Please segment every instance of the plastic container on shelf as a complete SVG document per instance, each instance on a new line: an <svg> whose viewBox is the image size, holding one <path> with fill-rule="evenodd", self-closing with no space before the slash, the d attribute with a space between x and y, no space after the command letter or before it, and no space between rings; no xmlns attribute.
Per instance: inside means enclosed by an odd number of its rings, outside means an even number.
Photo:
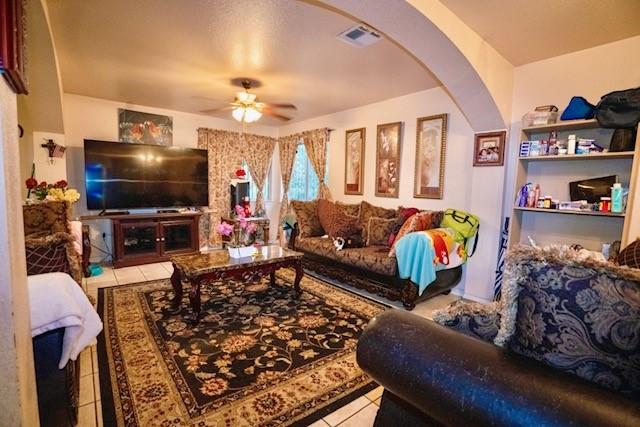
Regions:
<svg viewBox="0 0 640 427"><path fill-rule="evenodd" d="M528 113L524 115L522 119L523 127L537 126L551 124L556 123L558 119L558 111L534 111Z"/></svg>

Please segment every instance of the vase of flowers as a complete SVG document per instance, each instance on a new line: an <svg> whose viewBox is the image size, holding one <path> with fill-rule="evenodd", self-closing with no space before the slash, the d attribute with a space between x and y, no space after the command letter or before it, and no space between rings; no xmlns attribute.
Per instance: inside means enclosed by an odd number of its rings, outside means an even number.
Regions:
<svg viewBox="0 0 640 427"><path fill-rule="evenodd" d="M257 229L256 225L248 221L246 211L241 205L236 205L235 210L235 218L237 222L235 227L228 223L223 221L217 226L217 230L220 235L230 239L226 246L232 258L240 258L250 256L255 253L255 248L253 245L256 239L256 235Z"/></svg>
<svg viewBox="0 0 640 427"><path fill-rule="evenodd" d="M68 187L67 181L61 180L53 184L49 184L45 181L39 182L33 177L31 177L26 180L25 184L27 188L27 198L31 200L34 198L38 201L69 201L71 204L79 201L80 195L77 190Z"/></svg>

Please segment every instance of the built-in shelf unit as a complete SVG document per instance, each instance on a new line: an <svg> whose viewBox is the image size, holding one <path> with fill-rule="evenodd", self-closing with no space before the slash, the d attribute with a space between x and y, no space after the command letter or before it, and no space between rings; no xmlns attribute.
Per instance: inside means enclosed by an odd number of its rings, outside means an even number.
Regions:
<svg viewBox="0 0 640 427"><path fill-rule="evenodd" d="M625 188L629 188L627 208L623 213L563 210L518 207L514 199L509 232L509 248L520 243L529 244L529 236L540 245L557 244L579 244L591 250L601 250L602 244L620 240L623 246L636 238L640 231L640 213L632 214L637 181L639 177L640 149L639 135L634 151L547 156L516 157L515 195L528 182L539 183L541 190L541 197L548 195L561 201L569 201L569 182L579 180L611 175L617 175ZM520 141L549 139L549 134L554 131L558 133L558 139L566 139L569 134L595 139L600 145L608 147L613 130L600 128L596 120L574 120L522 128Z"/></svg>

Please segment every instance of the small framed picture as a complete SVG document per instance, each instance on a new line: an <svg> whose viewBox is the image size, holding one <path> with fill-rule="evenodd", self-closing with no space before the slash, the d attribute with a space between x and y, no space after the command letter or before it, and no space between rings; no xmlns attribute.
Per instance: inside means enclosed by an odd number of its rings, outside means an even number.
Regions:
<svg viewBox="0 0 640 427"><path fill-rule="evenodd" d="M504 163L504 158L506 135L506 131L501 131L497 132L492 132L476 134L475 136L474 153L474 159L473 166L502 166Z"/></svg>
<svg viewBox="0 0 640 427"><path fill-rule="evenodd" d="M399 194L400 161L401 155L402 133L402 122L396 122L378 125L377 130L375 185L375 197L383 197L398 198Z"/></svg>
<svg viewBox="0 0 640 427"><path fill-rule="evenodd" d="M363 195L364 165L366 128L359 128L357 129L347 130L345 133L345 180L344 193L350 195Z"/></svg>
<svg viewBox="0 0 640 427"><path fill-rule="evenodd" d="M415 169L414 182L414 198L443 199L446 144L447 124L447 114L440 114L432 116L417 118Z"/></svg>

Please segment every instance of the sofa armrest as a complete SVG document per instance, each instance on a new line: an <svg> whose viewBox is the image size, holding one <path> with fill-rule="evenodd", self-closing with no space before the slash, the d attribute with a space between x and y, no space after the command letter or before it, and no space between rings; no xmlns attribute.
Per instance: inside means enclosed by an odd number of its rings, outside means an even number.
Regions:
<svg viewBox="0 0 640 427"><path fill-rule="evenodd" d="M439 324L450 328L467 335L481 339L491 343L499 331L501 314L500 316L499 302L495 302L488 304L482 304L475 302L469 302L458 300L446 308L435 312L432 319Z"/></svg>
<svg viewBox="0 0 640 427"><path fill-rule="evenodd" d="M388 391L409 404L412 408L443 425L449 426L486 425L500 426L529 425L630 426L640 425L640 407L634 400L520 356L510 354L496 346L467 336L423 318L400 310L389 310L371 321L358 342L357 360L361 368Z"/></svg>
<svg viewBox="0 0 640 427"><path fill-rule="evenodd" d="M25 246L27 266L27 274L31 275L55 272L63 272L69 274L78 284L82 284L82 277L80 257L76 251L73 244L74 239L69 233L63 232L58 232L44 236L34 235L25 237Z"/></svg>

